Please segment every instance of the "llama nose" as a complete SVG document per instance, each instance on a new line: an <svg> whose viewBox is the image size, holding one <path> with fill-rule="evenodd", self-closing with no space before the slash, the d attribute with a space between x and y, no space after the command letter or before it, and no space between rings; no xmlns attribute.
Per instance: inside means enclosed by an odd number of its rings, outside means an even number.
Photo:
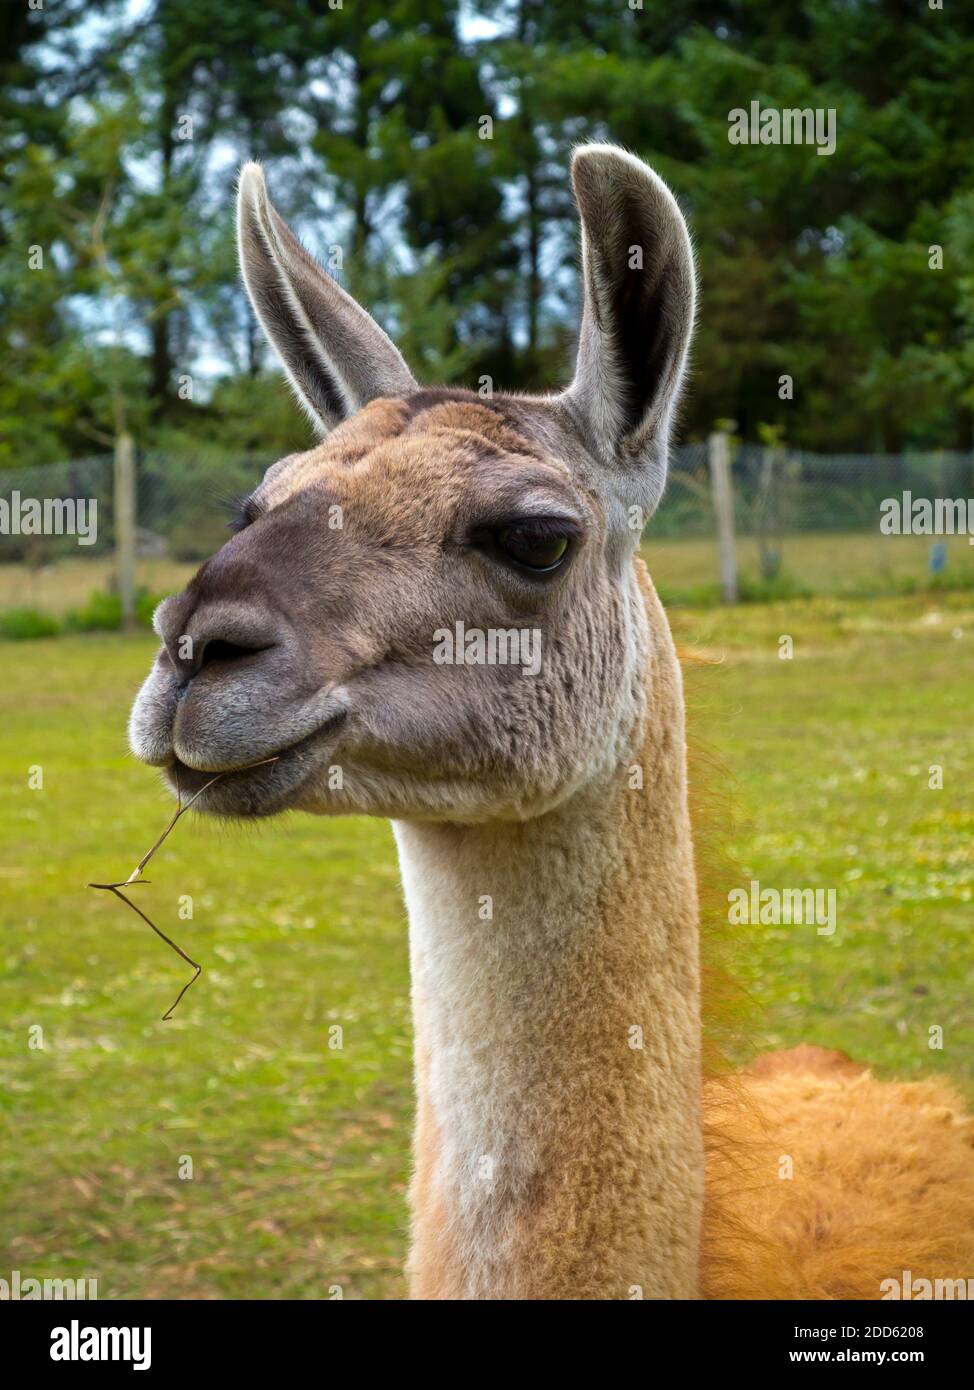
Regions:
<svg viewBox="0 0 974 1390"><path fill-rule="evenodd" d="M256 613L222 604L192 608L185 603L186 594L163 602L155 616L154 625L166 648L167 653L181 685L185 686L206 667L228 667L276 646L277 642L269 620Z"/></svg>

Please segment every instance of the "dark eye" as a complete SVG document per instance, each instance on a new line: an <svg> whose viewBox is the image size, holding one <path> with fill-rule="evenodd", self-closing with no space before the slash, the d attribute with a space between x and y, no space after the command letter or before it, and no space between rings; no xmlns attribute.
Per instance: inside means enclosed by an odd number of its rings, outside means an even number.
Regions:
<svg viewBox="0 0 974 1390"><path fill-rule="evenodd" d="M539 572L551 571L559 567L568 553L571 537L566 531L564 523L538 519L519 523L502 528L496 534L496 544L503 555L522 567Z"/></svg>

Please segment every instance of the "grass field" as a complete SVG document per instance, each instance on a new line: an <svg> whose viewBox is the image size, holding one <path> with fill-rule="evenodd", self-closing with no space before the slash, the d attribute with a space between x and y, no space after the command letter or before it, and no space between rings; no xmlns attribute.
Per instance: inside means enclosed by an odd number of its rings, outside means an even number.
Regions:
<svg viewBox="0 0 974 1390"><path fill-rule="evenodd" d="M87 880L126 876L170 813L154 775L126 754L126 709L153 650L152 638L99 635L4 645L0 739L3 955L1 1093L8 1134L0 1158L0 1274L97 1277L100 1297L326 1297L336 1285L350 1298L400 1297L411 1102L406 936L390 832L384 823L295 817L251 829L184 822L153 863L143 899L206 971L169 1024L159 1020L188 972L123 905L84 888ZM692 730L720 751L736 811L733 847L741 882L838 889L838 929L830 939L804 927L742 928L735 961L759 1008L752 1036L735 1050L807 1040L843 1048L887 1073L948 1072L974 1097L971 924L974 893L974 619L969 594L951 593L861 602L821 599L720 610L673 609L679 643L723 662L688 667ZM943 766L943 790L928 788L929 765ZM780 636L794 639L794 660L778 659ZM192 896L193 920L179 920L180 895ZM943 1028L943 1050L929 1050L929 1027ZM29 789L30 768L43 769L43 790ZM341 1051L328 1046L334 1024L345 1033ZM28 1048L31 1028L41 1027L44 1049ZM193 1159L193 1180L178 1176L185 1155Z"/></svg>

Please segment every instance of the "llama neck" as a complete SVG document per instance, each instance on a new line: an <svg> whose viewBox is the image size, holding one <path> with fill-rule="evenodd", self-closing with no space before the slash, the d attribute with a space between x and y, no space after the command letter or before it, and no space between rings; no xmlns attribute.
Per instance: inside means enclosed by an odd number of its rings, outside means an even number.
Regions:
<svg viewBox="0 0 974 1390"><path fill-rule="evenodd" d="M412 1291L415 1298L672 1298L696 1296L703 1165L699 1107L699 980L696 897L687 807L681 680L666 621L650 588L647 598L647 702L629 754L601 784L589 786L555 810L527 822L469 826L399 823L395 828L409 913L416 1045L417 1121L413 1200ZM642 788L633 786L632 766L641 768Z"/></svg>

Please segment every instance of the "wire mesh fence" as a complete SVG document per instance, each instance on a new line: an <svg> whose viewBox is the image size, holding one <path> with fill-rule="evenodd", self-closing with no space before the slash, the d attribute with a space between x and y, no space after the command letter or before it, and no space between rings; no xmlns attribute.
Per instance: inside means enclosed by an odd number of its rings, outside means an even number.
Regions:
<svg viewBox="0 0 974 1390"><path fill-rule="evenodd" d="M974 531L974 456L960 452L823 455L729 441L733 533L741 597L828 593L869 594L938 585L974 586L974 546L960 523L951 534L887 534L881 528L885 503L892 499L961 499ZM113 558L117 542L112 455L0 473L0 610L26 605L59 616L96 591L112 591L115 581ZM224 542L234 501L253 489L269 460L231 457L212 448L175 456L146 451L136 456L136 576L140 588L153 596L179 587L198 564ZM709 602L719 597L717 528L712 481L712 441L674 447L666 493L644 536L644 549L658 587L671 600ZM87 535L69 527L70 513L55 508L67 500L87 504Z"/></svg>
<svg viewBox="0 0 974 1390"><path fill-rule="evenodd" d="M749 598L819 594L872 595L925 588L974 586L974 551L966 523L974 532L974 455L956 451L905 452L900 454L823 454L730 441L731 515L739 596ZM719 598L718 518L714 512L713 441L685 445L673 450L667 491L647 529L644 546L657 585L668 598L707 602ZM963 504L951 534L937 529L934 507L930 529L905 516L914 500L949 499ZM898 514L900 526L890 529Z"/></svg>
<svg viewBox="0 0 974 1390"><path fill-rule="evenodd" d="M0 533L0 611L28 607L58 618L87 602L93 593L113 593L117 586L115 556L119 538L116 512L115 465L112 455L99 455L68 463L0 472ZM198 565L228 539L227 522L236 499L250 491L259 480L269 460L232 456L210 449L175 456L145 450L136 455L135 551L137 584L144 595L155 597L179 588ZM59 518L44 506L66 498L85 504L87 535L49 524ZM41 526L31 525L31 516L40 518Z"/></svg>

